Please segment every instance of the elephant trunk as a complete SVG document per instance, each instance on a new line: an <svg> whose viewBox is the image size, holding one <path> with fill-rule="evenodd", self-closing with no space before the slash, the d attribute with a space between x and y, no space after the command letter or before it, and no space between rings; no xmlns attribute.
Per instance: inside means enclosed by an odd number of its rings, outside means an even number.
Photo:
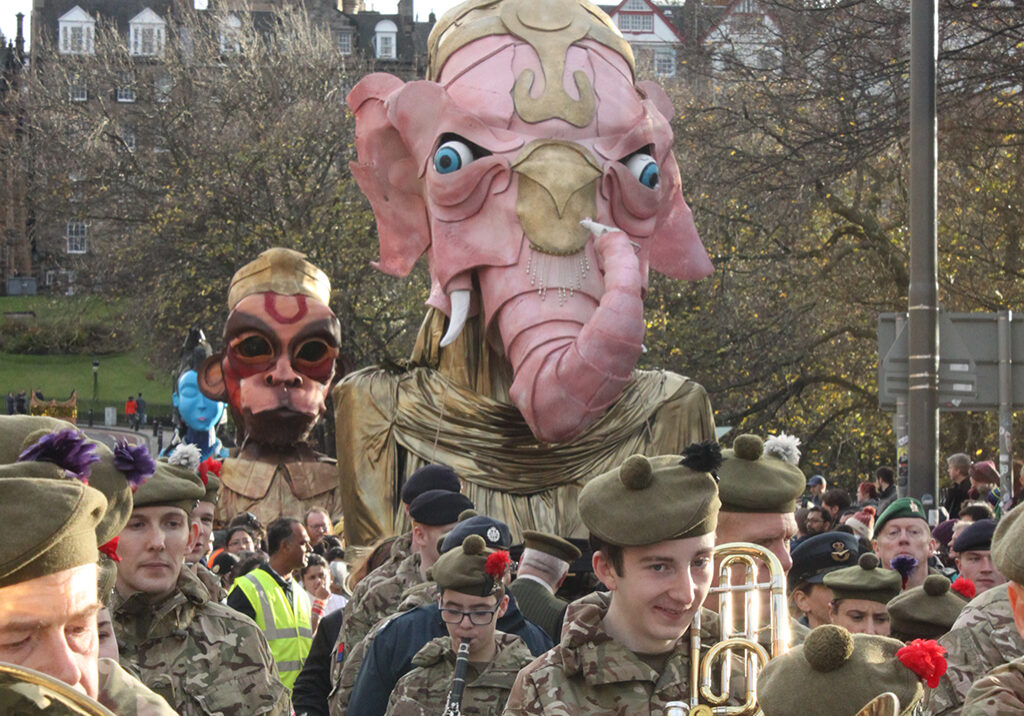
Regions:
<svg viewBox="0 0 1024 716"><path fill-rule="evenodd" d="M537 291L523 292L503 305L498 314L498 328L514 373L510 396L539 440L546 442L565 442L573 439L598 419L621 394L641 354L645 326L642 305L642 276L638 258L627 235L617 229L594 239L598 262L603 269L604 289L598 303L582 291L573 293L557 306L553 304L554 299Z"/></svg>

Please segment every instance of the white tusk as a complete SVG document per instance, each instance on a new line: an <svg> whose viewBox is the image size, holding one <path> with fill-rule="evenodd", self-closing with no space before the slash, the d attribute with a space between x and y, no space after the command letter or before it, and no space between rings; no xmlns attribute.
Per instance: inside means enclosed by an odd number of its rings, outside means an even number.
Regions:
<svg viewBox="0 0 1024 716"><path fill-rule="evenodd" d="M461 333L465 325L468 314L470 302L470 290L466 289L453 290L450 295L451 311L448 330L440 342L440 347L446 347L455 341Z"/></svg>
<svg viewBox="0 0 1024 716"><path fill-rule="evenodd" d="M617 230L616 228L601 224L592 220L592 219L588 217L580 221L580 225L591 232L597 237L599 237L607 233Z"/></svg>

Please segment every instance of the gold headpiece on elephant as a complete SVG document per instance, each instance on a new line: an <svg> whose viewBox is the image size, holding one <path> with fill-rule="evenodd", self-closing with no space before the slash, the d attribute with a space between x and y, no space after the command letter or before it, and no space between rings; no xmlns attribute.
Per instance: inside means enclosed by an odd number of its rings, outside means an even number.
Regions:
<svg viewBox="0 0 1024 716"><path fill-rule="evenodd" d="M581 70L573 73L578 99L572 98L563 87L562 81L569 47L586 39L610 48L624 58L635 77L635 61L632 49L611 20L599 7L585 0L469 0L446 12L432 29L428 41L429 62L428 79L437 81L445 63L452 54L474 40L494 35L512 35L529 44L539 57L544 78L543 92L535 98L532 91L536 80L533 70L523 69L512 90L516 113L525 121L533 123L556 117L561 118L580 128L589 124L595 115L596 99L591 82Z"/></svg>

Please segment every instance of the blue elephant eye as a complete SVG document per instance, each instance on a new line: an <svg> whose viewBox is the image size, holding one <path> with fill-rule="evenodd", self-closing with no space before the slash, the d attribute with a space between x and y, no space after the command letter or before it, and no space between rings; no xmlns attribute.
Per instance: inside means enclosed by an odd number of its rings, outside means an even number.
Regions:
<svg viewBox="0 0 1024 716"><path fill-rule="evenodd" d="M434 155L434 168L440 174L448 174L458 171L474 160L473 150L464 142L454 139L445 142L439 146Z"/></svg>
<svg viewBox="0 0 1024 716"><path fill-rule="evenodd" d="M629 157L625 162L627 167L640 183L649 188L653 189L657 187L660 179L659 168L657 163L651 155L644 152L637 152Z"/></svg>

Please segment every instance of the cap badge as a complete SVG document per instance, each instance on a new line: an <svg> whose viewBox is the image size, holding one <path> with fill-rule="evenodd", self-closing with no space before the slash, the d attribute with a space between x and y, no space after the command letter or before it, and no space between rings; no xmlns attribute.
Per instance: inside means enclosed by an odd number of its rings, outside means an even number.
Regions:
<svg viewBox="0 0 1024 716"><path fill-rule="evenodd" d="M486 538L489 542L493 543L497 543L500 539L500 533L497 527L492 526L488 528L486 534Z"/></svg>
<svg viewBox="0 0 1024 716"><path fill-rule="evenodd" d="M834 562L845 562L849 560L851 556L851 552L842 541L837 541L832 543L832 550L831 557Z"/></svg>
<svg viewBox="0 0 1024 716"><path fill-rule="evenodd" d="M913 502L912 502L910 503L909 504L909 508L911 512L915 513L919 512L917 504Z"/></svg>

